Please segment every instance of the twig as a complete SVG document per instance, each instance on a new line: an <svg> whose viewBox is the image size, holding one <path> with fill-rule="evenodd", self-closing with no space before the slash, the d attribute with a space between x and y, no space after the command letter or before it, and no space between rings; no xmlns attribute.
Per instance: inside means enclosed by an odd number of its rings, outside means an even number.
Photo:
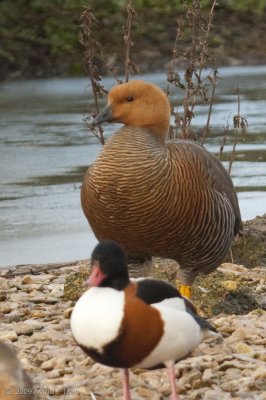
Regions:
<svg viewBox="0 0 266 400"><path fill-rule="evenodd" d="M213 107L214 101L214 97L218 79L218 71L215 67L213 70L212 76L211 73L208 77L208 78L211 83L212 88L211 92L210 103L208 113L207 121L205 127L204 126L202 137L203 135L202 144L203 145L204 145L208 132L209 134L210 121Z"/></svg>
<svg viewBox="0 0 266 400"><path fill-rule="evenodd" d="M246 118L242 117L240 114L240 93L239 89L237 89L238 109L237 114L233 117L234 129L234 142L232 151L231 156L229 162L228 170L229 174L231 174L232 166L236 156L236 148L238 141L239 136L241 131L244 138L246 133L246 128L248 125Z"/></svg>
<svg viewBox="0 0 266 400"><path fill-rule="evenodd" d="M92 400L96 400L96 397L92 391L90 391L90 395L92 399Z"/></svg>
<svg viewBox="0 0 266 400"><path fill-rule="evenodd" d="M119 79L114 66L107 64L107 63L102 50L101 51L101 60L103 64L113 77L119 85L120 84L124 82L120 79Z"/></svg>
<svg viewBox="0 0 266 400"><path fill-rule="evenodd" d="M224 147L228 136L229 128L229 120L227 120L227 124L224 128L224 134L222 142L220 147L219 156L220 161L222 158Z"/></svg>
<svg viewBox="0 0 266 400"><path fill-rule="evenodd" d="M186 138L195 139L195 135L191 131L191 123L194 116L194 111L198 97L204 101L210 103L206 124L203 131L203 142L205 141L209 128L216 86L218 78L218 72L216 68L212 69L211 73L204 78L202 77L203 71L206 68L209 57L208 52L208 38L212 25L214 11L217 1L213 1L207 22L201 15L201 5L199 0L193 0L192 5L186 7L186 20L191 32L191 45L189 49L185 51L177 51L177 42L183 37L185 25L184 19L180 18L177 21L177 31L173 49L173 54L171 63L167 75L167 81L185 91L185 95L183 101L183 116L178 115L172 108L172 114L175 118L175 126L171 132L180 130L180 138ZM175 71L176 62L179 57L184 58L188 64L184 77L184 84L179 76ZM209 90L206 83L207 78L212 88L210 96L208 93ZM166 91L169 95L169 84Z"/></svg>
<svg viewBox="0 0 266 400"><path fill-rule="evenodd" d="M93 39L93 31L94 27L99 28L99 23L97 19L94 15L92 11L89 7L84 7L84 11L82 12L80 17L81 21L80 27L81 33L81 38L80 40L83 45L85 49L85 68L88 74L91 83L93 96L97 115L99 113L99 109L98 98L103 96L107 92L104 88L99 82L101 81L101 76L99 75L97 67L94 60L95 54L95 49L100 47L99 43ZM84 119L88 128L98 139L103 146L104 140L103 129L101 125L98 125L97 127L90 123L90 117Z"/></svg>
<svg viewBox="0 0 266 400"><path fill-rule="evenodd" d="M125 81L128 82L129 80L130 75L136 73L140 73L140 71L138 65L134 63L130 56L130 52L132 45L133 47L133 42L131 38L132 32L132 27L133 21L137 14L134 8L131 0L128 0L127 3L126 9L127 13L127 19L126 24L124 27L124 32L125 54Z"/></svg>
<svg viewBox="0 0 266 400"><path fill-rule="evenodd" d="M197 78L198 86L194 92L194 94L191 106L190 112L194 117L194 110L196 102L197 96L200 94L202 98L205 98L205 100L210 102L209 110L208 113L207 122L203 131L203 145L205 140L206 136L209 131L210 119L214 100L214 96L216 87L218 72L217 68L213 68L211 72L207 77L210 82L212 87L211 96L209 97L205 86L203 86L202 73L204 68L206 68L207 61L209 57L208 52L208 38L212 27L212 23L214 14L214 9L218 1L214 0L212 6L208 16L207 25L203 41L200 41L201 52L200 53L198 62L199 64L199 69L197 73L195 70L196 48L196 39L197 35L196 26L196 22L198 19L201 30L204 32L205 29L203 21L200 14L201 9L199 1L194 1L193 4L194 8L193 9L193 34L192 51L193 63L191 63L190 68L193 68L194 74ZM191 122L189 119L189 126Z"/></svg>

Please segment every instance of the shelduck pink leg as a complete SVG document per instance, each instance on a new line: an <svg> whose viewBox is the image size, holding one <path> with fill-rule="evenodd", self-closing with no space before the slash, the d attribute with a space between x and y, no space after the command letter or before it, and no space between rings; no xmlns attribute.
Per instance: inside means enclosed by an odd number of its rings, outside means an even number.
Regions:
<svg viewBox="0 0 266 400"><path fill-rule="evenodd" d="M176 382L175 369L173 364L167 366L167 371L169 379L171 386L172 393L171 400L179 400L179 395L178 397L176 386Z"/></svg>
<svg viewBox="0 0 266 400"><path fill-rule="evenodd" d="M129 373L128 369L121 369L122 376L123 388L123 400L131 400L130 390L129 383Z"/></svg>

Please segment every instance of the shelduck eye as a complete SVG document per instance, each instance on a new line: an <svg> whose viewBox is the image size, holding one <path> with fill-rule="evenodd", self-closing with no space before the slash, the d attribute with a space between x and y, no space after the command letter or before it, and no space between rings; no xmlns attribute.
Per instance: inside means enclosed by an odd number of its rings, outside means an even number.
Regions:
<svg viewBox="0 0 266 400"><path fill-rule="evenodd" d="M134 99L134 97L132 96L128 96L126 99L127 102L132 102Z"/></svg>

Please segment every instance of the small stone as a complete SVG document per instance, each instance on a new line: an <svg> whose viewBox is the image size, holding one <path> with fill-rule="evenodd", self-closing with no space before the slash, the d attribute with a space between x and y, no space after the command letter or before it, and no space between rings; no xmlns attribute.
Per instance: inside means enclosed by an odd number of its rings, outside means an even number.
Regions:
<svg viewBox="0 0 266 400"><path fill-rule="evenodd" d="M31 319L30 319L20 323L18 323L15 328L17 335L25 335L29 336L32 335L35 330L39 330L43 329L44 325L35 320Z"/></svg>
<svg viewBox="0 0 266 400"><path fill-rule="evenodd" d="M223 400L231 400L232 398L230 393L224 393L223 391L219 390L219 391L212 389L213 390L208 390L204 393L204 397L201 398L204 400L218 400L216 399Z"/></svg>
<svg viewBox="0 0 266 400"><path fill-rule="evenodd" d="M225 379L235 380L240 379L242 376L241 371L239 369L235 368L228 368L226 371L227 378Z"/></svg>
<svg viewBox="0 0 266 400"><path fill-rule="evenodd" d="M50 379L55 379L60 377L61 375L60 371L57 369L53 369L55 370L51 370L47 372L46 377Z"/></svg>
<svg viewBox="0 0 266 400"><path fill-rule="evenodd" d="M136 387L136 391L140 397L141 396L143 397L141 398L148 399L152 399L156 398L154 396L156 395L154 391L150 389L143 387L138 387L137 389Z"/></svg>
<svg viewBox="0 0 266 400"><path fill-rule="evenodd" d="M200 371L196 371L189 374L186 374L179 379L178 384L181 388L183 386L187 387L191 387L192 386L194 381L198 379L201 379L202 375Z"/></svg>
<svg viewBox="0 0 266 400"><path fill-rule="evenodd" d="M32 276L27 275L23 277L21 283L24 284L33 284L34 282L34 278L33 280Z"/></svg>
<svg viewBox="0 0 266 400"><path fill-rule="evenodd" d="M227 280L227 281L222 282L222 286L226 289L230 291L233 291L237 289L238 287L238 286L237 282L231 280Z"/></svg>
<svg viewBox="0 0 266 400"><path fill-rule="evenodd" d="M192 388L195 389L201 388L203 385L204 387L204 385L201 379L197 379L193 381Z"/></svg>
<svg viewBox="0 0 266 400"><path fill-rule="evenodd" d="M246 330L243 328L237 328L239 329L235 329L231 336L227 339L227 344L239 342L240 340L244 340L246 335Z"/></svg>
<svg viewBox="0 0 266 400"><path fill-rule="evenodd" d="M36 290L34 290L30 293L29 297L32 302L37 303L43 303L46 297L43 293Z"/></svg>
<svg viewBox="0 0 266 400"><path fill-rule="evenodd" d="M18 340L18 338L17 333L13 330L9 330L11 331L4 331L0 332L0 339L4 341L9 341L13 342Z"/></svg>
<svg viewBox="0 0 266 400"><path fill-rule="evenodd" d="M17 310L13 310L15 311L10 312L7 317L9 322L11 323L12 322L18 322L22 321L24 316L25 316L25 313Z"/></svg>
<svg viewBox="0 0 266 400"><path fill-rule="evenodd" d="M240 354L241 353L247 353L252 352L252 347L243 342L238 342L234 344L233 347L235 349L236 353Z"/></svg>
<svg viewBox="0 0 266 400"><path fill-rule="evenodd" d="M249 270L242 265L235 264L229 263L223 263L218 269L218 271L225 273L227 273L237 275L242 275L249 272Z"/></svg>
<svg viewBox="0 0 266 400"><path fill-rule="evenodd" d="M56 368L60 369L64 369L67 363L67 361L65 357L61 357L63 358L57 358L56 361L56 365L55 363Z"/></svg>
<svg viewBox="0 0 266 400"><path fill-rule="evenodd" d="M51 289L50 296L57 297L62 297L64 293L64 284L51 284L47 286L50 291Z"/></svg>
<svg viewBox="0 0 266 400"><path fill-rule="evenodd" d="M48 360L49 360L49 356L46 354L42 352L39 352L34 359L34 361L35 365L40 366L45 362Z"/></svg>
<svg viewBox="0 0 266 400"><path fill-rule="evenodd" d="M64 318L66 319L70 319L71 314L73 310L73 307L71 307L67 308L64 312Z"/></svg>
<svg viewBox="0 0 266 400"><path fill-rule="evenodd" d="M6 290L8 290L10 288L9 281L7 279L0 277L0 289L1 291Z"/></svg>
<svg viewBox="0 0 266 400"><path fill-rule="evenodd" d="M205 383L211 383L213 378L215 377L215 375L212 369L205 369L202 376L202 381Z"/></svg>
<svg viewBox="0 0 266 400"><path fill-rule="evenodd" d="M73 372L73 368L69 367L67 367L63 369L63 373L66 374L72 374Z"/></svg>
<svg viewBox="0 0 266 400"><path fill-rule="evenodd" d="M266 353L259 353L258 355L258 359L262 361L266 362Z"/></svg>
<svg viewBox="0 0 266 400"><path fill-rule="evenodd" d="M7 299L7 295L5 291L0 291L0 301L5 301Z"/></svg>
<svg viewBox="0 0 266 400"><path fill-rule="evenodd" d="M239 380L232 380L225 382L221 384L221 389L231 393L234 392L238 392L240 387L239 384Z"/></svg>
<svg viewBox="0 0 266 400"><path fill-rule="evenodd" d="M89 393L93 393L94 392L90 392L87 386L82 386L77 389L78 395L82 398L83 398L82 396L87 396L85 397L88 398L89 394ZM91 399L97 398L96 396L92 397L94 396L91 396ZM79 398L80 398L80 397L77 397Z"/></svg>
<svg viewBox="0 0 266 400"><path fill-rule="evenodd" d="M58 303L59 299L57 298L48 296L48 297L45 298L43 302L46 304L54 304Z"/></svg>
<svg viewBox="0 0 266 400"><path fill-rule="evenodd" d="M5 314L7 314L11 312L12 308L7 304L0 304L0 313Z"/></svg>
<svg viewBox="0 0 266 400"><path fill-rule="evenodd" d="M42 341L46 342L44 341L49 341L51 340L51 336L46 332L40 331L42 332L34 332L31 338L34 343Z"/></svg>
<svg viewBox="0 0 266 400"><path fill-rule="evenodd" d="M48 360L43 362L41 365L41 368L46 371L51 371L54 367L56 363L56 360L53 358L52 358Z"/></svg>
<svg viewBox="0 0 266 400"><path fill-rule="evenodd" d="M31 317L34 318L42 318L46 317L47 314L43 311L39 310L32 310L31 313Z"/></svg>
<svg viewBox="0 0 266 400"><path fill-rule="evenodd" d="M24 284L40 284L44 285L45 284L49 284L54 278L55 277L51 274L42 274L38 275L27 275L22 278L21 283Z"/></svg>
<svg viewBox="0 0 266 400"><path fill-rule="evenodd" d="M6 269L1 269L0 272L0 276L3 277L8 276L10 274L10 270L5 268Z"/></svg>
<svg viewBox="0 0 266 400"><path fill-rule="evenodd" d="M253 375L255 379L265 379L265 383L266 381L266 367L261 367L257 368L254 372L254 375Z"/></svg>

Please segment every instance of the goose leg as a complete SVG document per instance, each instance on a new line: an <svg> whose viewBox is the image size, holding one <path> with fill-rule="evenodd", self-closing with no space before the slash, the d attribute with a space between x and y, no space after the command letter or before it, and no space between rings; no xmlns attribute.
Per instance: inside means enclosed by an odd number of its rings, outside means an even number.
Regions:
<svg viewBox="0 0 266 400"><path fill-rule="evenodd" d="M121 369L122 376L123 390L123 400L131 400L130 390L129 383L129 373L128 369L124 368L126 369Z"/></svg>
<svg viewBox="0 0 266 400"><path fill-rule="evenodd" d="M171 400L179 400L179 397L177 393L176 384L175 369L173 364L167 366L167 371L169 379L171 385L171 389L172 393Z"/></svg>

